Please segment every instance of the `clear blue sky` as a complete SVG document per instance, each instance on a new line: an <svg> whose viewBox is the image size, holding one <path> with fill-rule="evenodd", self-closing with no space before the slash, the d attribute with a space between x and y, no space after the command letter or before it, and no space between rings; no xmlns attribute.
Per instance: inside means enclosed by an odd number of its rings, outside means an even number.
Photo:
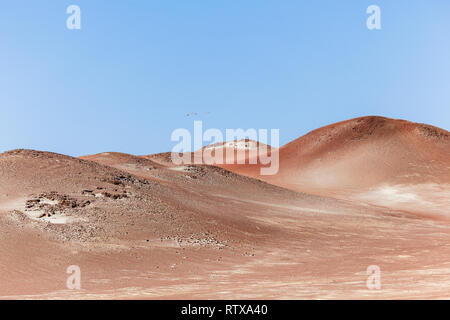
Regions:
<svg viewBox="0 0 450 320"><path fill-rule="evenodd" d="M194 119L202 119L206 128L280 128L281 145L318 127L342 120L365 115L380 115L427 123L450 130L450 0L378 0L338 1L334 0L282 1L248 0L244 1L217 0L191 1L169 0L152 1L58 0L3 1L0 6L0 151L18 148L30 148L57 152L76 156L107 151L118 151L136 154L146 154L171 150L174 144L169 138L175 128L192 128ZM82 29L74 32L66 28L66 8L72 4L80 5L82 12ZM370 32L366 27L366 8L372 4L381 6L382 30ZM197 112L199 116L185 117L188 112Z"/></svg>

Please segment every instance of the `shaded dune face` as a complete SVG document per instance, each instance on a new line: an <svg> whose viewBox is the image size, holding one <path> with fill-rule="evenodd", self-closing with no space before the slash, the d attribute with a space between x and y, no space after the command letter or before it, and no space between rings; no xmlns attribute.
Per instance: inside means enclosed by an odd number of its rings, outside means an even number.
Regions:
<svg viewBox="0 0 450 320"><path fill-rule="evenodd" d="M47 224L57 237L62 236L65 240L100 241L125 241L139 239L152 239L162 237L188 237L201 238L201 234L208 233L211 237L223 232L235 234L238 239L242 232L248 232L247 226L241 222L246 220L245 215L238 217L224 217L211 213L210 202L214 202L214 198L208 199L207 192L213 185L224 192L238 190L261 190L267 193L265 183L249 178L238 176L219 168L201 167L184 167L180 170L173 170L143 157L117 153L104 153L79 159L59 154L30 150L13 150L0 155L0 213L4 214L13 212L17 219L39 226ZM200 201L206 202L201 209L194 205ZM198 189L194 193L189 189ZM226 185L234 185L232 189Z"/></svg>
<svg viewBox="0 0 450 320"><path fill-rule="evenodd" d="M379 117L363 117L334 124L315 130L280 148L280 170L275 176L260 176L258 166L244 165L225 165L224 168L242 174L255 177L271 183L298 191L357 200L409 210L423 214L435 214L439 216L447 216L450 196L450 135L448 131L427 125Z"/></svg>
<svg viewBox="0 0 450 320"><path fill-rule="evenodd" d="M159 239L167 239L189 243L198 243L217 248L228 245L240 248L282 231L253 220L255 216L261 216L261 203L269 201L279 205L290 201L316 207L329 206L323 198L296 193L249 177L241 176L217 167L201 165L177 166L165 166L144 157L120 153L103 153L79 159L59 154L30 150L14 150L0 155L0 231L4 231L3 227L11 223L37 230L45 231L46 235L59 241L67 241L93 243L126 243L134 246L136 242Z"/></svg>
<svg viewBox="0 0 450 320"><path fill-rule="evenodd" d="M114 154L95 158L100 162L108 163L108 165L52 153L29 150L15 150L0 155L0 220L15 221L20 225L39 230L45 230L47 235L59 241L68 241L98 243L106 242L110 243L151 240L163 238L176 239L186 239L191 238L203 242L218 238L221 233L227 232L239 238L240 232L247 231L245 225L236 223L237 217L222 218L211 214L207 206L193 210L193 203L202 199L202 195L191 194L175 185L189 179L180 173L170 171L167 175L170 179L164 180L164 173L151 179L160 166L146 159L122 154ZM0 225L0 231L5 226L3 221Z"/></svg>

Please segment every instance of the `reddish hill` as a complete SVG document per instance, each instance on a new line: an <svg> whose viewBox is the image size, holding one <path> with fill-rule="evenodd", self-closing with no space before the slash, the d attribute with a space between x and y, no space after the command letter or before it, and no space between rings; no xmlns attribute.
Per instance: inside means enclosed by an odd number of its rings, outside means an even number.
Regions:
<svg viewBox="0 0 450 320"><path fill-rule="evenodd" d="M378 298L440 298L448 296L448 272L450 229L448 221L433 221L390 208L384 195L384 208L363 204L356 198L349 202L295 192L213 166L201 165L167 165L167 153L147 158L118 153L106 153L85 157L88 161L52 153L27 150L15 150L0 155L0 299L28 298L115 299L121 298L212 299L308 299L373 298L374 292L366 289L367 267L376 264L383 269L383 289L376 293ZM305 152L304 164L313 164L318 154L330 165L337 162L333 157L342 157L341 162L358 153L352 145L357 139L349 141L337 126L335 135L323 141L311 138L297 149L296 144L285 146L282 156L284 166L279 176L264 176L281 181L301 177L302 171L295 173L295 157ZM411 148L425 144L429 149L422 157L436 157L446 150L447 134L425 127L409 134L404 129L404 135L416 143ZM430 184L427 176L405 177L409 187L429 185L444 189L446 175L436 176L446 163L444 155L442 160L424 171L437 180ZM82 271L82 290L66 290L67 266L78 265ZM374 151L379 144L395 140L396 133L385 137L375 129L358 150ZM351 187L339 189L330 184L321 192L344 191L353 196L370 192L372 188L362 184L358 194ZM410 193L400 195L409 202L416 199ZM427 164L427 158L421 162L411 155L414 164ZM424 202L430 208L437 208L436 203ZM399 186L395 176L392 180L394 188ZM434 192L435 196L442 197L446 192ZM392 145L406 148L405 142ZM424 173L419 170L407 174ZM357 172L364 173L362 165ZM328 151L334 145L335 151Z"/></svg>
<svg viewBox="0 0 450 320"><path fill-rule="evenodd" d="M280 168L278 174L271 176L260 176L258 166L244 165L226 165L222 167L234 172L258 178L274 184L296 190L324 195L330 195L352 199L356 198L382 205L388 205L400 208L412 209L417 212L428 213L428 212L447 213L450 196L450 135L448 131L427 125L373 116L354 119L337 123L315 130L280 148Z"/></svg>

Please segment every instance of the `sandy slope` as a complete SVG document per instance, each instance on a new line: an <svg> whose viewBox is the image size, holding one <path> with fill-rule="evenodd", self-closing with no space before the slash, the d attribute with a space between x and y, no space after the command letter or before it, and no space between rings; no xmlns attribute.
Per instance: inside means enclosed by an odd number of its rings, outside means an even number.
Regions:
<svg viewBox="0 0 450 320"><path fill-rule="evenodd" d="M285 147L282 170L274 183L283 184L288 177L321 195L316 196L289 190L218 168L204 165L173 166L165 154L143 157L117 153L104 153L77 159L57 154L26 150L14 150L0 155L0 298L219 298L223 299L286 298L449 298L450 278L450 226L448 222L414 214L386 203L382 206L350 197L354 182L356 189L371 190L372 186L385 182L392 184L408 183L444 185L448 181L442 170L446 164L446 138L414 131L405 123L404 139L416 144L396 143L396 135L377 133L378 124L370 136L364 135L354 142L365 140L374 148L380 148L388 142L402 151L425 145L428 151L413 158L414 152L407 157L413 165L399 175L393 170L379 181L372 175L369 180L344 177L350 184L341 194L334 184L319 184L299 179L304 177L303 169L297 172L296 152L310 153L310 158L298 161L303 166L313 168L318 155L330 166L348 153L356 156L361 149L339 134L338 124L330 141L336 141L322 148L312 137ZM82 291L66 289L66 268L71 265L79 265L82 272ZM366 269L370 264L381 267L382 290L368 291ZM357 119L346 124L347 131L358 124ZM441 159L428 168L421 166L434 159ZM364 168L355 165L347 169L362 172ZM375 170L381 175L386 167L380 164ZM242 166L249 175L255 167ZM402 161L394 159L390 165L400 165ZM442 174L430 179L424 174ZM336 193L345 200L332 199ZM329 153L323 149L337 146ZM408 136L407 130L411 130L414 139Z"/></svg>
<svg viewBox="0 0 450 320"><path fill-rule="evenodd" d="M341 198L404 210L428 216L450 219L449 207L450 199L450 134L445 130L426 125L379 117L363 117L334 124L315 130L280 148L280 169L277 175L269 176L260 176L258 166L224 165L223 167L234 172L255 177L274 184L296 190L321 195Z"/></svg>

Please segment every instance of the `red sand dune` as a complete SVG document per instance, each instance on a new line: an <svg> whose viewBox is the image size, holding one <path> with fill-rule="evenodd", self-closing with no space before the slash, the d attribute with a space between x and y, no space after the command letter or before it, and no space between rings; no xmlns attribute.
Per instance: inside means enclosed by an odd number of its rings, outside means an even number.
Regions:
<svg viewBox="0 0 450 320"><path fill-rule="evenodd" d="M299 191L360 201L401 209L409 210L417 213L449 218L450 188L450 135L448 131L427 125L379 117L363 117L333 124L313 131L295 140L279 149L280 169L276 175L260 175L259 166L245 165L223 165L222 167L237 173L255 177L274 184Z"/></svg>
<svg viewBox="0 0 450 320"><path fill-rule="evenodd" d="M81 298L85 299L116 298L262 299L341 298L447 298L450 286L450 226L448 222L428 217L444 216L448 207L449 159L448 132L433 127L395 120L370 117L352 120L319 129L281 148L280 173L274 176L259 176L258 166L238 165L226 166L231 170L264 179L272 184L213 166L201 165L172 165L169 153L142 157L119 153L103 153L78 159L53 153L28 150L14 150L0 155L0 298ZM82 270L82 290L66 289L66 268L77 264ZM382 289L373 291L366 288L367 268L372 264L381 268ZM308 192L297 192L273 184ZM409 203L415 204L411 210L405 206Z"/></svg>

